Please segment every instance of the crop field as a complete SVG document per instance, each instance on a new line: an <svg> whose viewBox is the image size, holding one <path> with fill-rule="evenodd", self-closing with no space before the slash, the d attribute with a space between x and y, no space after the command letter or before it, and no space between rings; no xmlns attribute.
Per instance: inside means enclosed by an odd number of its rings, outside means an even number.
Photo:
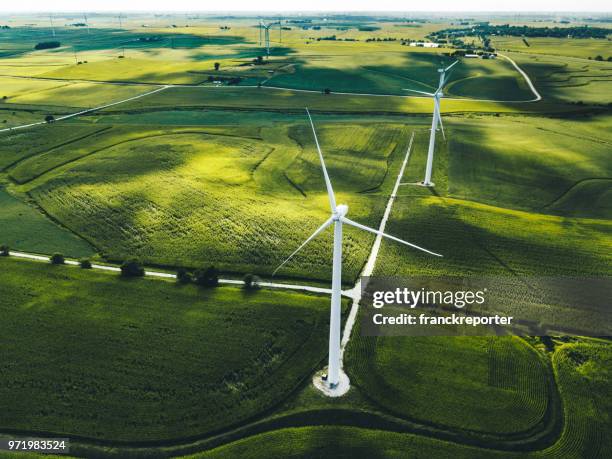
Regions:
<svg viewBox="0 0 612 459"><path fill-rule="evenodd" d="M612 102L612 62L602 62L566 57L562 58L554 56L531 54L511 53L512 58L528 72L544 97L550 100L582 104L588 103L606 105Z"/></svg>
<svg viewBox="0 0 612 459"><path fill-rule="evenodd" d="M610 54L610 46L609 41L598 39L579 39L563 38L541 37L531 37L527 39L528 46L521 37L500 36L493 38L493 45L500 50L518 52L532 54L541 54L555 56L565 56L585 59L594 58L599 54L606 59Z"/></svg>
<svg viewBox="0 0 612 459"><path fill-rule="evenodd" d="M148 268L146 279L130 279L106 272L0 257L0 431L75 436L73 454L80 457L379 457L604 458L611 449L610 339L579 336L576 330L608 324L611 315L571 290L571 280L612 276L612 114L612 71L610 39L491 36L490 45L502 54L490 59L461 58L450 74L441 104L445 135L437 134L431 189L415 185L424 178L433 100L404 90L435 91L440 69L464 54L486 50L485 36L453 37L452 29L477 25L484 15L467 18L327 15L283 18L282 38L277 26L271 29L271 56L266 59L257 24L260 17L129 13L120 25L117 16L91 13L87 27L81 14L54 15L55 31L50 30L48 15L1 16L0 45L0 244L25 252L62 255L116 265L134 256ZM497 278L490 310L520 318L526 336L367 337L361 330L362 307L342 358L352 388L343 398L324 397L310 382L328 361L329 294L303 293L306 286L328 287L331 278L332 230L319 235L273 277L271 272L329 217L329 201L305 107L311 112L338 203L349 205L349 218L378 229L388 203L393 204L384 231L444 255L436 258L384 239L376 253L372 234L345 227L343 241L342 284L347 296L372 252L376 256L373 276ZM597 19L495 15L488 24L542 27L610 27ZM215 265L223 282L216 289L151 277L153 271L197 270ZM253 290L226 286L248 273L277 283ZM553 286L546 278L567 279L557 297L546 297ZM390 198L410 144L409 158L396 195ZM410 40L440 40L438 48L410 46ZM56 48L33 50L38 43L60 41ZM344 298L343 319L348 315L349 298Z"/></svg>
<svg viewBox="0 0 612 459"><path fill-rule="evenodd" d="M384 337L370 338L362 337L353 340L350 355L350 375L356 384L378 404L398 416L416 419L423 422L459 429L489 433L508 434L526 431L540 423L545 414L549 396L546 381L547 377L544 366L536 352L521 340L513 338L457 337ZM465 371L466 362L470 362L469 371Z"/></svg>
<svg viewBox="0 0 612 459"><path fill-rule="evenodd" d="M194 286L176 286L170 283L146 280L120 280L109 274L97 274L70 267L62 267L7 259L0 261L3 360L0 364L5 375L0 392L0 428L25 429L54 432L75 432L85 436L118 440L182 438L218 429L254 415L282 399L308 376L324 356L327 303L324 298L293 293L261 292L253 295L228 287L206 292ZM31 281L26 286L21 282L25 277Z"/></svg>
<svg viewBox="0 0 612 459"><path fill-rule="evenodd" d="M407 454L434 457L454 457L469 458L478 457L513 458L604 457L611 446L609 436L605 434L611 427L608 415L610 410L609 389L610 371L609 360L612 356L609 345L580 343L562 346L554 353L552 359L554 372L559 380L559 388L564 400L564 425L561 435L552 445L540 450L530 452L520 451L499 451L462 445L429 437L371 429L337 426L317 426L278 430L253 436L207 452L189 457L196 458L212 458L245 455L256 458L292 455L298 457L314 456L324 450L330 454L371 455L383 455L387 457L403 457ZM429 389L435 395L436 387ZM461 372L465 373L465 365Z"/></svg>
<svg viewBox="0 0 612 459"><path fill-rule="evenodd" d="M96 123L75 140L24 159L8 170L9 176L48 213L98 248L106 258L121 260L128 252L152 264L197 267L210 260L225 270L270 272L317 227L313 224L327 217L327 198L308 124L303 120L288 125L257 128L251 127L215 129L180 127L155 129L130 126L103 126ZM321 117L316 119L340 201L348 203L355 218L368 224L375 224L383 209L384 196L379 193L389 176L392 181L396 162L407 146L409 131L402 125L388 123L383 126L346 124ZM326 279L330 270L327 254L331 249L331 232L319 240L287 267L286 274ZM369 236L348 231L347 235L345 272L347 283L355 278L366 258ZM230 189L232 200L225 198Z"/></svg>

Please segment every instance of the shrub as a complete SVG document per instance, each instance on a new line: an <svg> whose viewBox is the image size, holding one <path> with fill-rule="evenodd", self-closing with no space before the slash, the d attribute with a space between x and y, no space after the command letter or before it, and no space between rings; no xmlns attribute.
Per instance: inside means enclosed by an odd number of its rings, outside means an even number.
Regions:
<svg viewBox="0 0 612 459"><path fill-rule="evenodd" d="M10 250L8 245L0 245L0 256L9 256L10 254Z"/></svg>
<svg viewBox="0 0 612 459"><path fill-rule="evenodd" d="M218 271L213 265L205 269L197 270L194 274L194 282L200 286L209 287L216 287L218 284Z"/></svg>
<svg viewBox="0 0 612 459"><path fill-rule="evenodd" d="M50 261L51 263L55 265L63 264L65 263L65 259L63 255L60 253L55 253L51 256Z"/></svg>
<svg viewBox="0 0 612 459"><path fill-rule="evenodd" d="M50 123L54 121L55 119L53 115L48 115L45 117L45 121L48 123Z"/></svg>
<svg viewBox="0 0 612 459"><path fill-rule="evenodd" d="M144 269L141 263L137 259L133 258L123 262L120 268L121 270L121 276L126 277L140 277L144 276Z"/></svg>
<svg viewBox="0 0 612 459"><path fill-rule="evenodd" d="M91 269L92 267L91 261L87 258L81 258L79 262L80 267L84 269Z"/></svg>
<svg viewBox="0 0 612 459"><path fill-rule="evenodd" d="M214 68L217 72L218 71L220 67L220 63L219 62L215 62L214 64Z"/></svg>
<svg viewBox="0 0 612 459"><path fill-rule="evenodd" d="M329 95L331 92L330 88L325 88L323 92L325 93L323 94Z"/></svg>
<svg viewBox="0 0 612 459"><path fill-rule="evenodd" d="M179 268L177 271L176 277L178 283L185 284L191 282L192 278L191 274L186 270L183 268Z"/></svg>
<svg viewBox="0 0 612 459"><path fill-rule="evenodd" d="M50 41L46 42L41 42L35 45L34 49L38 50L47 49L57 48L61 46L61 43L58 41Z"/></svg>
<svg viewBox="0 0 612 459"><path fill-rule="evenodd" d="M244 284L244 288L247 290L254 290L259 288L259 284L260 280L258 276L249 273L244 276L243 280Z"/></svg>

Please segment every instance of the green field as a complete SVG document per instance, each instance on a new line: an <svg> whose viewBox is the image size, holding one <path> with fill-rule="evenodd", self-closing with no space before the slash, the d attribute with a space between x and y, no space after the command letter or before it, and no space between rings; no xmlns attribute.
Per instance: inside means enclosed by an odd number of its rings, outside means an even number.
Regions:
<svg viewBox="0 0 612 459"><path fill-rule="evenodd" d="M0 428L63 433L104 439L141 441L182 438L204 434L247 419L278 403L310 375L325 355L327 318L327 301L323 298L293 293L263 291L252 294L226 287L210 291L153 280L120 280L113 275L88 272L74 268L5 259L0 261L0 286L3 323L1 334L3 383L0 392Z"/></svg>
<svg viewBox="0 0 612 459"><path fill-rule="evenodd" d="M0 16L0 60L0 242L15 250L117 263L132 257L167 272L216 265L222 278L238 279L250 272L270 281L327 287L331 276L332 231L317 237L272 279L271 272L329 216L329 203L305 107L312 113L338 203L349 204L349 218L377 228L414 134L409 160L386 225L386 232L445 255L438 259L384 239L374 269L375 276L499 276L492 298L525 323L526 337L366 337L361 334L362 307L342 361L352 384L347 395L333 400L320 394L309 381L327 362L329 296L266 288L253 291L225 286L209 289L157 279L127 279L101 271L0 257L0 435L35 433L72 437L76 457L484 457L603 458L611 451L610 340L566 335L608 323L611 316L568 288L552 299L539 295L551 287L543 277L608 278L612 273L612 140L610 39L532 38L492 36L490 45L503 54L494 59L464 58L452 69L441 106L446 138L437 133L432 189L414 185L423 180L433 105L431 98L410 96L404 89L435 91L439 68L455 61L449 54L469 48L484 49L484 37L463 37L463 46L448 35L437 49L409 46L409 40L429 40L432 32L477 24L484 16L454 18L327 15L284 18L282 40L277 27L271 31L272 53L268 60L259 42L258 17L129 13L120 27L116 15L90 14L90 27L77 26L83 15L57 13L53 34L46 14ZM371 252L374 235L346 228L343 243L343 288L352 288ZM559 27L565 15L486 16L490 23ZM16 130L7 129L108 104L113 106L71 118ZM609 28L609 23L576 14L567 24ZM61 47L35 51L34 44L55 38ZM508 58L513 59L534 83L541 101ZM125 100L159 88L174 85L133 100ZM530 336L547 329L552 337Z"/></svg>
<svg viewBox="0 0 612 459"><path fill-rule="evenodd" d="M327 217L325 190L309 128L303 117L261 128L247 125L219 128L159 127L95 125L77 140L25 159L9 169L9 175L52 216L95 245L107 259L122 260L128 252L151 264L196 267L210 260L226 271L269 273ZM351 215L367 224L375 224L383 210L384 192L392 182L396 165L407 145L410 132L400 124L373 125L365 122L361 125L345 124L341 119L318 117L317 122L339 199L351 206ZM325 280L330 270L327 255L331 246L331 232L316 241L282 273ZM348 283L355 278L367 255L369 236L348 231L346 243L345 277ZM233 199L226 199L230 189Z"/></svg>
<svg viewBox="0 0 612 459"><path fill-rule="evenodd" d="M528 431L542 422L549 400L546 371L536 351L519 339L470 337L452 338L379 337L373 338L355 338L350 355L350 375L357 386L380 406L399 417L413 418L423 422L455 429L487 433L508 434Z"/></svg>

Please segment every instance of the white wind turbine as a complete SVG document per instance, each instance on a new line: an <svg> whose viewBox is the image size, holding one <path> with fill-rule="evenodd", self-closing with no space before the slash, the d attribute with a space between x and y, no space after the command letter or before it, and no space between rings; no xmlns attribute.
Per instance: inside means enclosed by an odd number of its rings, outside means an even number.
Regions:
<svg viewBox="0 0 612 459"><path fill-rule="evenodd" d="M282 26L280 20L266 24L265 24L263 20L260 20L259 27L260 34L259 41L260 47L262 43L262 29L264 32L264 37L267 59L270 55L270 28L275 25L279 25L279 36L282 43Z"/></svg>
<svg viewBox="0 0 612 459"><path fill-rule="evenodd" d="M306 245L328 227L334 224L332 284L329 341L329 354L327 386L332 390L337 388L340 381L340 361L341 349L340 345L341 315L342 240L343 223L390 239L433 255L441 257L442 255L435 253L411 243L358 223L347 218L348 206L344 204L336 205L335 195L328 175L314 125L308 109L306 109L309 118L321 165L329 199L331 211L331 216L274 271L273 275Z"/></svg>
<svg viewBox="0 0 612 459"><path fill-rule="evenodd" d="M425 178L421 184L424 186L431 186L435 185L431 181L432 170L436 131L439 123L444 138L445 140L445 135L441 117L440 100L443 96L442 90L446 82L446 72L449 70L460 61L456 61L448 67L438 70L440 77L438 89L433 93L426 92L409 89L405 89L405 90L429 96L433 98L434 102L434 107L428 151Z"/></svg>

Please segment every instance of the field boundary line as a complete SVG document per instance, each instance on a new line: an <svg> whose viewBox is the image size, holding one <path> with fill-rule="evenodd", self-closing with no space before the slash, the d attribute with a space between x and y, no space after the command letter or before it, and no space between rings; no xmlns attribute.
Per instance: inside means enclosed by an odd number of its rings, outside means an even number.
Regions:
<svg viewBox="0 0 612 459"><path fill-rule="evenodd" d="M353 330L360 304L361 296L361 278L371 276L374 270L379 251L382 241L382 235L378 234L375 239L373 244L367 261L357 280L356 284L351 291L352 293L353 301L349 315L346 321L341 342L341 351L340 355L341 361L341 368L344 368L344 351L350 339ZM410 139L408 147L395 183L378 228L379 231L384 232L394 202L406 167L409 160L415 134L413 129Z"/></svg>
<svg viewBox="0 0 612 459"><path fill-rule="evenodd" d="M331 295L331 289L301 284L295 284L261 281L257 283L262 288L293 290L327 295ZM39 254L27 252L10 250L8 256L35 261L50 263L51 256L44 254ZM176 279L176 274L166 272L147 269L145 267L144 276L154 279ZM106 264L92 263L92 269L118 273L122 270L115 264ZM219 284L244 286L244 281L236 279L219 278ZM74 259L65 258L65 265L74 266L79 266L80 262ZM343 290L342 295L352 299L352 290Z"/></svg>

